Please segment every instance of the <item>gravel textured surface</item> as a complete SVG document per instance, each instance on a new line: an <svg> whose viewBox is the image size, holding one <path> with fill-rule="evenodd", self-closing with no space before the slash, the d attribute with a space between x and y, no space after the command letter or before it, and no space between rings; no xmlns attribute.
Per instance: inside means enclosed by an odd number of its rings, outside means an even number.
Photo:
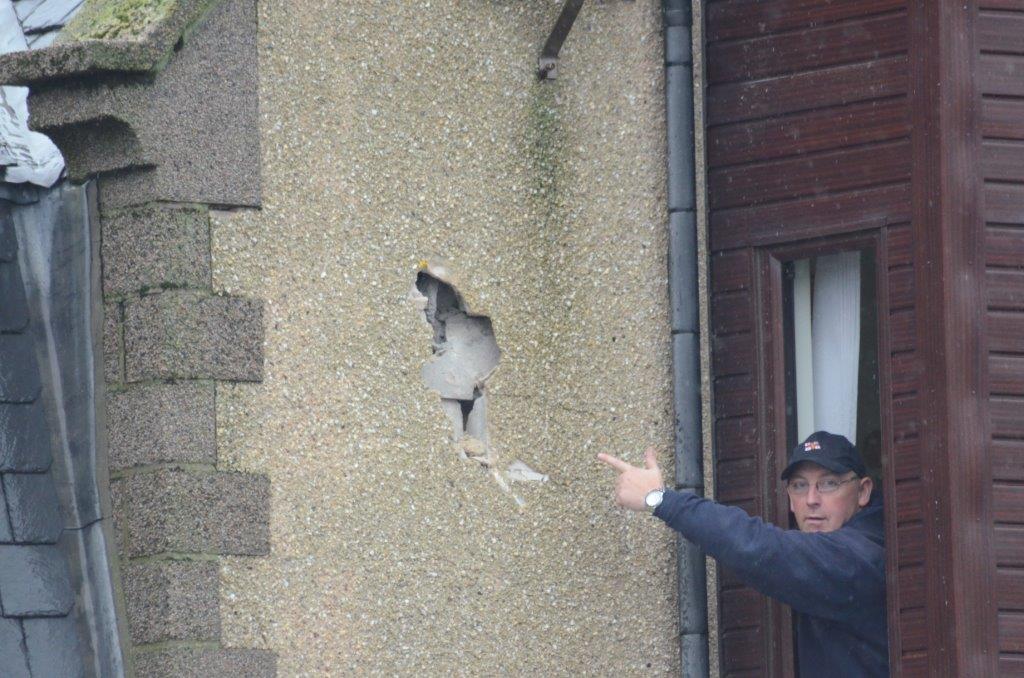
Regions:
<svg viewBox="0 0 1024 678"><path fill-rule="evenodd" d="M587 3L562 52L559 80L541 84L533 76L539 51L562 3L557 1L303 2L259 2L263 210L213 213L213 279L216 290L263 299L266 330L264 383L217 385L218 462L223 468L269 474L272 496L270 558L223 558L221 599L224 645L272 649L281 675L661 675L678 672L674 538L650 516L624 513L610 503L613 474L593 459L602 450L639 462L644 445L655 444L670 459L672 423L664 181L664 98L659 3L654 1ZM422 263L444 267L472 313L490 316L502 357L488 384L490 453L500 474L516 459L551 479L502 488L487 468L459 456L437 394L424 387L419 370L431 355L432 331L408 297Z"/></svg>

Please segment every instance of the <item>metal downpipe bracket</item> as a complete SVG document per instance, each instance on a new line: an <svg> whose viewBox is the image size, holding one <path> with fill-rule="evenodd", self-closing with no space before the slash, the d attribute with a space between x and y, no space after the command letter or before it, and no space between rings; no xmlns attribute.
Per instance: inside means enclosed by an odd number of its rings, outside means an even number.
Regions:
<svg viewBox="0 0 1024 678"><path fill-rule="evenodd" d="M557 78L557 68L559 52L575 21L583 5L584 0L566 0L555 24L545 43L538 61L538 78L542 80L553 79Z"/></svg>

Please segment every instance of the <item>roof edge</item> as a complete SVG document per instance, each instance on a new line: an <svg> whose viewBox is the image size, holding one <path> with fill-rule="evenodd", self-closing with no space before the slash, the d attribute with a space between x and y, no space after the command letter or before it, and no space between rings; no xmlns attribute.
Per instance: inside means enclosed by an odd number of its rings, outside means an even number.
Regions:
<svg viewBox="0 0 1024 678"><path fill-rule="evenodd" d="M143 27L138 38L96 39L84 38L55 43L45 48L0 54L0 85L35 85L53 81L73 79L105 74L153 74L165 66L179 41L187 38L193 28L219 0L176 0L162 17Z"/></svg>

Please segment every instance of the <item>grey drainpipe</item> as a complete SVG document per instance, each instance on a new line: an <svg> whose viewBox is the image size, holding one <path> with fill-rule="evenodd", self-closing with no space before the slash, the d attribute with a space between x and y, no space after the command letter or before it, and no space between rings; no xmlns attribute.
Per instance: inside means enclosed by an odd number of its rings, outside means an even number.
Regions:
<svg viewBox="0 0 1024 678"><path fill-rule="evenodd" d="M696 216L693 75L691 33L693 20L690 0L663 0L667 131L669 237L669 286L672 316L675 428L675 483L677 489L703 494L703 452L701 423L701 398L699 328L697 224ZM706 571L704 553L688 541L678 537L678 585L681 659L684 676L705 678L709 675Z"/></svg>

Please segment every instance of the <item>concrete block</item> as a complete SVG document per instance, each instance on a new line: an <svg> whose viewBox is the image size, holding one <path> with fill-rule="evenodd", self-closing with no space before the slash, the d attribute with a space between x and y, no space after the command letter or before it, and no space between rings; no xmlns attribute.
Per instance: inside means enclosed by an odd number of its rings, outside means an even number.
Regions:
<svg viewBox="0 0 1024 678"><path fill-rule="evenodd" d="M52 459L52 437L47 425L45 412L43 403L39 401L25 404L0 404L0 472L18 471L27 472L40 472L49 469Z"/></svg>
<svg viewBox="0 0 1024 678"><path fill-rule="evenodd" d="M120 383L124 381L123 358L123 332L122 313L120 303L104 303L103 332L103 352L104 378L107 383Z"/></svg>
<svg viewBox="0 0 1024 678"><path fill-rule="evenodd" d="M101 209L158 201L247 206L260 205L260 165L255 0L230 0L214 4L183 46L144 87L136 78L109 78L79 81L75 86L33 88L30 104L35 128L50 134L67 156L72 175L94 174L117 167L123 170L102 175L98 186Z"/></svg>
<svg viewBox="0 0 1024 678"><path fill-rule="evenodd" d="M122 556L134 557L170 552L234 555L267 555L269 551L269 480L264 476L240 473L215 473L198 475L176 470L160 470L149 473L138 473L110 483L115 517L124 530Z"/></svg>
<svg viewBox="0 0 1024 678"><path fill-rule="evenodd" d="M128 382L158 378L212 379L246 381L260 381L262 377L263 353L263 307L260 301L237 297L207 295L190 291L166 291L126 304L125 330L126 377Z"/></svg>
<svg viewBox="0 0 1024 678"><path fill-rule="evenodd" d="M121 515L115 510L112 510L110 518L111 530L113 538L115 552L121 557L125 559L124 522ZM111 503L116 502L115 489L116 483L111 483L110 489Z"/></svg>
<svg viewBox="0 0 1024 678"><path fill-rule="evenodd" d="M4 616L60 616L68 614L74 604L74 594L71 587L69 570L65 556L56 545L2 545L0 549L0 585Z"/></svg>
<svg viewBox="0 0 1024 678"><path fill-rule="evenodd" d="M165 287L190 287L209 288L211 284L211 261L209 220L207 208L150 204L105 212L102 219L103 286L105 295L124 295L149 289Z"/></svg>
<svg viewBox="0 0 1024 678"><path fill-rule="evenodd" d="M30 35L25 38L34 49L9 52L0 56L0 83L24 85L39 85L56 80L66 87L77 80L108 73L149 74L159 70L179 42L190 38L190 28L200 21L210 6L202 0L177 0L162 12L121 11L125 6L114 11L104 3L90 3L76 12L71 11L81 3L77 0L35 0L31 2L16 3L16 12L28 22L24 26L44 24L63 27L59 41L50 42L56 35Z"/></svg>
<svg viewBox="0 0 1024 678"><path fill-rule="evenodd" d="M130 564L124 569L123 582L125 599L132 641L137 645L173 640L219 641L221 633L219 606L219 564L214 561L170 561L153 563Z"/></svg>
<svg viewBox="0 0 1024 678"><path fill-rule="evenodd" d="M49 131L49 136L62 152L67 162L68 175L71 181L82 182L97 175L105 175L141 166L150 166L158 159L154 149L144 147L130 121L107 117L98 120L91 120L77 124L54 128Z"/></svg>
<svg viewBox="0 0 1024 678"><path fill-rule="evenodd" d="M62 617L51 618L23 619L23 624L27 651L33 676L49 676L65 678L86 678L86 669L83 660L83 649L88 646L82 642L79 628L74 615Z"/></svg>
<svg viewBox="0 0 1024 678"><path fill-rule="evenodd" d="M27 655L24 648L22 630L18 621L13 619L0 618L0 659L3 663L3 675L8 678L30 678L27 660Z"/></svg>
<svg viewBox="0 0 1024 678"><path fill-rule="evenodd" d="M171 384L163 383L131 386L125 391L108 395L107 424L110 468L117 469L148 464L174 462L215 464L216 457L214 387L212 382L180 382Z"/></svg>
<svg viewBox="0 0 1024 678"><path fill-rule="evenodd" d="M273 652L255 649L175 649L155 652L136 653L134 662L137 675L149 678L205 678L213 676L230 676L234 678L274 678L277 674L276 657Z"/></svg>
<svg viewBox="0 0 1024 678"><path fill-rule="evenodd" d="M50 472L44 473L3 473L3 484L14 541L20 543L56 543L63 530L64 524L57 492L53 477Z"/></svg>

